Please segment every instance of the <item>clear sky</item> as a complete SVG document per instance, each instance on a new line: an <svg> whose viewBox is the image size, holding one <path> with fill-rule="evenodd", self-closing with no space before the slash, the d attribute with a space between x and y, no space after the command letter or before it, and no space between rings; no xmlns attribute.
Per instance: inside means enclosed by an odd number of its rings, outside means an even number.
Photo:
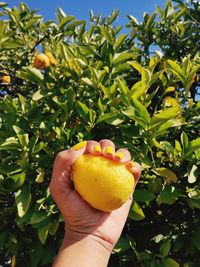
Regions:
<svg viewBox="0 0 200 267"><path fill-rule="evenodd" d="M16 5L17 6L20 2L24 2L32 9L40 8L40 12L38 12L44 16L45 20L51 19L55 20L55 15L57 7L61 7L67 15L72 15L76 17L76 19L85 20L89 20L89 11L93 9L94 15L98 15L100 12L104 16L111 14L113 10L120 9L120 14L119 18L117 22L120 25L124 25L129 21L126 17L127 14L131 15L135 17L141 22L144 12L151 13L155 10L156 4L162 8L163 8L165 4L165 0L81 0L48 0L27 0L23 1L13 0L5 0L9 5L10 8Z"/></svg>

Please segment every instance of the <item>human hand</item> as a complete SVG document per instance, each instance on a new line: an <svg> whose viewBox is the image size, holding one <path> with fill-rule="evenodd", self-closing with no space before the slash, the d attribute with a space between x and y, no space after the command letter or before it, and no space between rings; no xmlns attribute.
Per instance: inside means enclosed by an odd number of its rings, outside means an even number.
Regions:
<svg viewBox="0 0 200 267"><path fill-rule="evenodd" d="M64 218L67 235L76 236L76 238L81 239L88 235L93 236L107 242L112 250L117 241L120 236L128 215L129 210L132 202L132 196L118 209L108 213L97 210L93 208L84 200L81 197L73 188L73 183L71 179L71 167L78 158L85 153L90 153L96 156L101 155L112 160L125 163L127 167L133 174L133 179L135 179L135 185L136 185L141 172L139 163L131 164L131 157L129 151L125 149L120 149L115 152L115 146L112 141L104 139L99 142L93 141L82 142L74 147L59 153L58 154L55 160L50 187L50 191L54 199ZM118 152L123 153L124 157L120 159L117 155ZM111 151L106 150L108 146Z"/></svg>

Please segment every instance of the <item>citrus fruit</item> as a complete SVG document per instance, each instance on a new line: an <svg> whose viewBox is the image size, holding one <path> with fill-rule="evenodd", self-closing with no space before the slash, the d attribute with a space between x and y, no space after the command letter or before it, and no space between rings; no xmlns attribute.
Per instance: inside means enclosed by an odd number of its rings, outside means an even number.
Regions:
<svg viewBox="0 0 200 267"><path fill-rule="evenodd" d="M58 63L57 62L53 55L49 52L47 52L44 54L48 57L50 64L54 65Z"/></svg>
<svg viewBox="0 0 200 267"><path fill-rule="evenodd" d="M34 67L38 69L42 70L50 66L50 62L49 59L45 54L41 53L42 54L37 54L34 60Z"/></svg>
<svg viewBox="0 0 200 267"><path fill-rule="evenodd" d="M10 83L11 79L9 75L3 75L1 78L1 80L2 82L7 84Z"/></svg>
<svg viewBox="0 0 200 267"><path fill-rule="evenodd" d="M93 207L102 211L108 212L118 208L125 202L127 201L133 189L134 184L134 180L133 175L127 168L125 164L112 161L101 156L94 156L90 154L85 154L76 160L72 167L72 176L74 184L75 189L81 196L85 200Z"/></svg>

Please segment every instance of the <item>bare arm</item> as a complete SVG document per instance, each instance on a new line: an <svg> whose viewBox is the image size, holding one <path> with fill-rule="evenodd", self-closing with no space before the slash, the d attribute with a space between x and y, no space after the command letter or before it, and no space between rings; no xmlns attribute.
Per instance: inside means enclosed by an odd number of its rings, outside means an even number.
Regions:
<svg viewBox="0 0 200 267"><path fill-rule="evenodd" d="M112 249L112 245L105 241L104 241L98 237L91 235L87 235L87 236L74 233L68 233L65 237L59 253L53 267L76 267L74 266L81 267L103 267L107 266Z"/></svg>

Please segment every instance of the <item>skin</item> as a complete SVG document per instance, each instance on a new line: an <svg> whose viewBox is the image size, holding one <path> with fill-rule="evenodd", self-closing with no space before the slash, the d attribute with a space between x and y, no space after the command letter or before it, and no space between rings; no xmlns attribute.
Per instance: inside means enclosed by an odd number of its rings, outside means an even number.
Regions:
<svg viewBox="0 0 200 267"><path fill-rule="evenodd" d="M120 236L127 218L132 201L132 196L118 209L108 213L97 210L93 208L85 201L81 197L73 188L71 178L71 166L79 157L85 153L90 153L94 155L101 155L114 161L123 162L132 173L136 186L141 173L140 165L136 162L133 167L130 163L131 159L129 151L122 148L116 151L114 143L110 140L104 139L99 142L93 141L87 141L86 146L76 151L71 148L65 151L60 152L56 157L54 164L51 181L49 186L51 194L54 199L64 218L65 224L65 233L63 243L58 254L53 267L66 267L77 266L88 267L90 266L103 267L107 266L110 255L114 247ZM113 147L113 154L106 154L106 147ZM101 148L102 152L94 152L94 146L98 144ZM115 155L119 152L123 153L124 157L120 159Z"/></svg>

